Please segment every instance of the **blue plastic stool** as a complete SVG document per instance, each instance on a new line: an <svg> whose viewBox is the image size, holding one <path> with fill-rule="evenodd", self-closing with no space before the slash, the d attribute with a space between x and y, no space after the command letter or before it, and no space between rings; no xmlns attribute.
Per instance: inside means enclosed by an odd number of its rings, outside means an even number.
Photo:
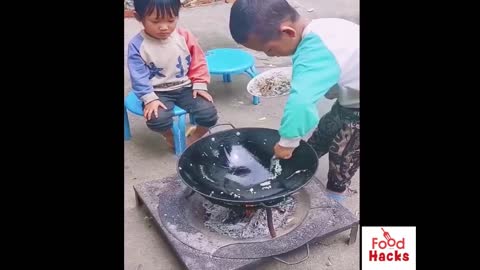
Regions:
<svg viewBox="0 0 480 270"><path fill-rule="evenodd" d="M173 118L173 132L175 153L178 157L186 148L186 123L185 116L187 112L181 108L176 105L173 110L174 114L178 119ZM138 99L134 93L130 91L125 100L124 111L124 139L128 141L131 137L130 127L128 117L127 110L135 114L143 117L143 112L142 101ZM190 114L190 121L193 126L194 124L194 118Z"/></svg>
<svg viewBox="0 0 480 270"><path fill-rule="evenodd" d="M255 67L255 61L253 56L248 53L244 51L239 49L224 48L214 49L206 52L206 59L210 75L223 75L223 82L231 82L231 75L234 75L246 73L248 75L252 78L257 75ZM259 104L260 100L258 96L253 96L252 104L256 105Z"/></svg>

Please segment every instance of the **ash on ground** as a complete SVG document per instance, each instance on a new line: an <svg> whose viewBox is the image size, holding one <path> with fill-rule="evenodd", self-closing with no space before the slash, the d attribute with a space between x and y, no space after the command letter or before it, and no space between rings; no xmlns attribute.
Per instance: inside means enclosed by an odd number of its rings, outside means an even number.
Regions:
<svg viewBox="0 0 480 270"><path fill-rule="evenodd" d="M243 217L237 222L233 223L225 222L228 218L231 211L236 211L207 201L202 204L205 209L205 220L204 225L210 230L235 239L246 239L270 236L268 228L266 210L263 208L258 209L249 217ZM289 197L281 204L277 207L272 209L272 215L273 225L275 229L283 228L290 220L290 218L294 212L296 203L293 197Z"/></svg>

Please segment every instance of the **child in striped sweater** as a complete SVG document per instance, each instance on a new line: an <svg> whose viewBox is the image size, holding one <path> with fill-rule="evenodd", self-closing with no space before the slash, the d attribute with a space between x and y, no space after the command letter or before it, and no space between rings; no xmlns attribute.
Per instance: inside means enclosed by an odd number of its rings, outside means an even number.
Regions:
<svg viewBox="0 0 480 270"><path fill-rule="evenodd" d="M208 86L210 78L204 54L195 38L188 30L177 27L180 5L180 0L134 0L135 18L143 24L144 29L131 40L128 47L128 67L132 83L132 89L138 98L143 101L146 124L151 130L161 133L166 139L168 144L173 147L172 119L174 105L179 106L194 116L197 127L187 139L188 146L205 134L211 126L215 125L218 119L217 112L211 96L208 92Z"/></svg>

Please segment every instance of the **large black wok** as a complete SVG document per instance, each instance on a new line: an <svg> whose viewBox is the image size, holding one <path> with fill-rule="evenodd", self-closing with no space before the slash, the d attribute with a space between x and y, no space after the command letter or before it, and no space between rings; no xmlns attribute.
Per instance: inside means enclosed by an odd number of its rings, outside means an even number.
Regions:
<svg viewBox="0 0 480 270"><path fill-rule="evenodd" d="M229 207L246 207L272 206L284 200L286 196L292 194L307 184L314 174L318 166L318 158L313 148L302 140L300 146L295 149L291 158L287 160L277 160L281 167L281 171L274 168L270 171L274 145L279 141L279 135L277 130L265 128L236 128L212 133L194 143L184 151L178 162L177 170L183 181L190 188L199 193L214 203Z"/></svg>

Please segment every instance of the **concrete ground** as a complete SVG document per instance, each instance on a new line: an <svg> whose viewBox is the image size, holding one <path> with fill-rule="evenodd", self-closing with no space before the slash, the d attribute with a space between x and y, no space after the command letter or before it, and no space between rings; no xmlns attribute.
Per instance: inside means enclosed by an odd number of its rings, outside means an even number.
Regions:
<svg viewBox="0 0 480 270"><path fill-rule="evenodd" d="M173 153L169 152L163 139L146 127L144 119L130 114L130 122L133 138L129 141L125 141L124 189L125 255L125 270L183 269L165 240L161 237L153 224L148 218L144 209L136 207L132 186L141 182L158 179L174 174L177 160ZM248 76L234 76L232 84L224 84L219 77L213 77L210 89L219 113L219 123L229 122L238 127L265 127L277 129L282 115L282 108L287 98L263 99L258 106L251 105L251 97L245 90L249 80ZM180 25L188 28L196 35L202 48L206 50L221 47L238 47L231 38L228 28L228 21L230 5L222 2L212 5L181 10ZM309 259L299 264L290 266L274 261L266 263L255 269L327 269L336 270L359 269L359 241L349 247L345 242L349 235L348 231L330 237L316 245L311 246ZM297 0L290 3L302 14L311 18L322 17L341 17L359 23L359 0ZM262 71L270 67L288 66L291 61L287 58L270 58L261 53L252 52L256 58L256 66ZM133 19L125 19L125 57L128 42L141 28L140 24ZM348 198L343 204L353 213L359 216L359 192ZM328 157L324 156L321 160L316 176L325 184L328 168ZM318 105L320 115L327 112L332 104L330 100L321 100ZM300 259L304 251L301 247L299 250L283 256L287 260ZM127 68L125 66L124 92L125 96L131 86ZM359 172L352 180L352 188L359 191L359 179Z"/></svg>

